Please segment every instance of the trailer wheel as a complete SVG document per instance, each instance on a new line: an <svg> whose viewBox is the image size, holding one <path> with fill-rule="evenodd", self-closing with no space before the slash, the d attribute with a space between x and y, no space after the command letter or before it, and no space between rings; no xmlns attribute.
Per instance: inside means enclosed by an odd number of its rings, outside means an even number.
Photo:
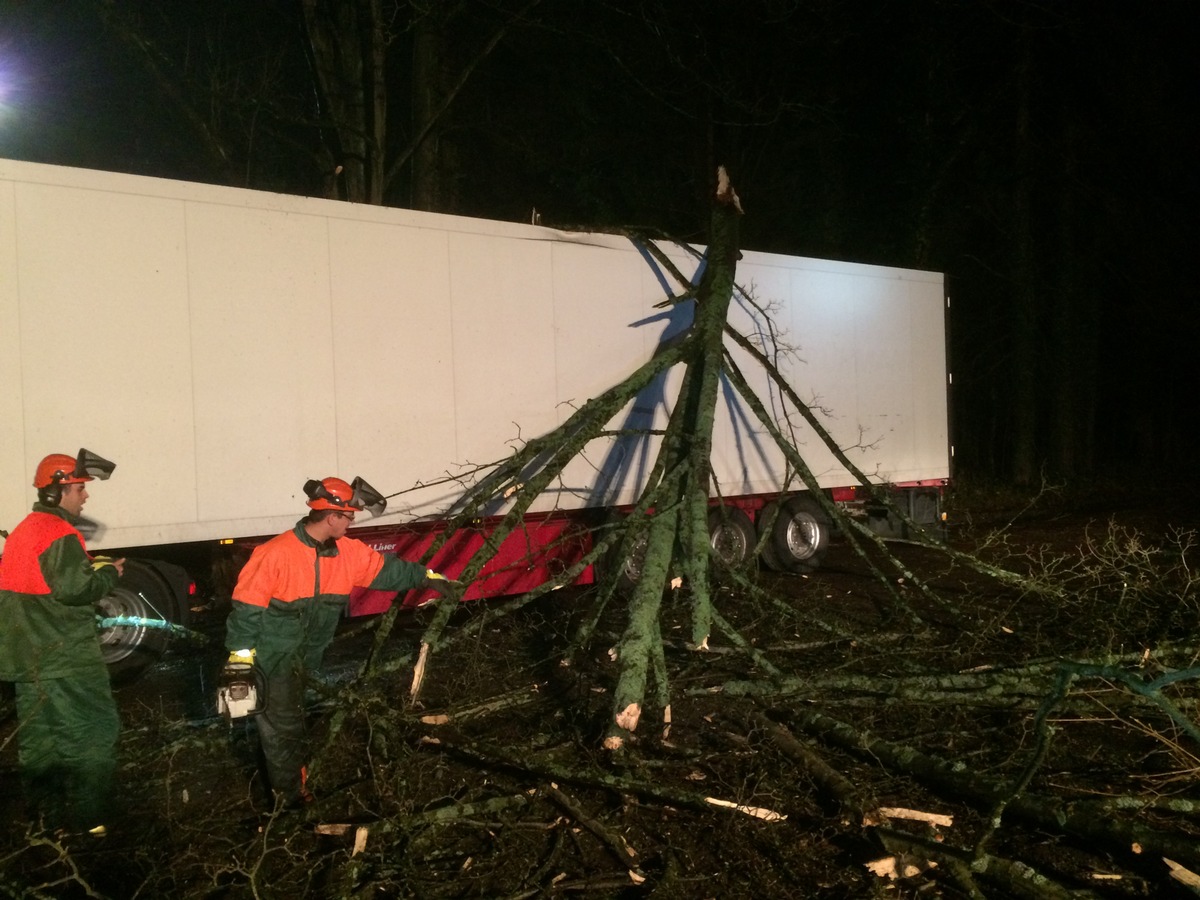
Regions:
<svg viewBox="0 0 1200 900"><path fill-rule="evenodd" d="M123 616L152 620L162 619L182 625L187 612L183 599L178 597L166 579L150 565L136 560L126 560L124 572L114 589L97 604L99 615L104 618ZM140 625L120 625L103 628L99 634L102 656L115 683L127 683L159 659L168 646L170 635L168 630Z"/></svg>
<svg viewBox="0 0 1200 900"><path fill-rule="evenodd" d="M770 501L758 513L756 519L756 545L760 546L759 553L759 560L766 569L777 572L785 570L774 549L774 537L772 533L775 525L782 514L779 501Z"/></svg>
<svg viewBox="0 0 1200 900"><path fill-rule="evenodd" d="M796 495L783 502L773 525L769 542L771 549L771 561L778 564L779 571L806 572L818 569L829 546L831 528L827 515L817 502L807 495Z"/></svg>
<svg viewBox="0 0 1200 900"><path fill-rule="evenodd" d="M747 513L738 507L729 505L711 507L708 514L709 541L711 553L722 566L732 569L741 569L751 562L756 541L756 533L753 523Z"/></svg>

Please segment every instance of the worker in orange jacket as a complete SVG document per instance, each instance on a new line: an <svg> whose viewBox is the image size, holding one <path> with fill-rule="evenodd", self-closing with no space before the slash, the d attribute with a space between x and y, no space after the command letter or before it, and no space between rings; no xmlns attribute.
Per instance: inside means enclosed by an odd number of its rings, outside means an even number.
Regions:
<svg viewBox="0 0 1200 900"><path fill-rule="evenodd" d="M20 773L32 812L47 827L104 835L120 722L100 644L95 604L112 590L122 573L124 560L89 556L78 524L92 478L107 479L116 466L82 448L77 455L51 454L38 463L33 482L38 494L32 511L7 535L0 563L0 679L16 682Z"/></svg>
<svg viewBox="0 0 1200 900"><path fill-rule="evenodd" d="M276 803L293 808L313 799L306 784L308 753L303 703L305 674L319 666L355 587L398 592L424 587L450 593L453 583L424 566L382 554L346 534L357 513L368 507L378 515L386 500L359 477L352 484L333 476L320 481L310 480L304 487L310 512L290 530L257 547L239 575L227 624L226 642L230 665L257 665L265 682L265 702L256 722L268 778Z"/></svg>

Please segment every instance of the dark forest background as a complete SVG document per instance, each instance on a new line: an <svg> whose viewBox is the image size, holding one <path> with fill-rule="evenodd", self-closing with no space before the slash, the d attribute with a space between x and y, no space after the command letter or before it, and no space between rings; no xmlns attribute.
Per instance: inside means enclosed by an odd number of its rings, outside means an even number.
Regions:
<svg viewBox="0 0 1200 900"><path fill-rule="evenodd" d="M943 271L951 300L952 425L959 477L1018 483L1189 477L1187 440L1197 428L1193 355L1196 342L1197 58L1194 42L1200 3L1108 0L739 0L732 2L649 0L40 0L0 0L0 156L511 220L566 226L636 226L703 242L715 167L726 165L746 207L741 239L745 248Z"/></svg>

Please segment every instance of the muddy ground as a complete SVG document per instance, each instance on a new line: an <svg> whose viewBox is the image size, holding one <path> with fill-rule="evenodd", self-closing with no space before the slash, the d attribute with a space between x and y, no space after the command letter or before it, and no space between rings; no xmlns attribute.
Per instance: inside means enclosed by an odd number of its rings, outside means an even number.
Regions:
<svg viewBox="0 0 1200 900"><path fill-rule="evenodd" d="M661 708L647 708L634 745L616 757L600 749L617 668L609 653L625 623L619 604L602 612L594 640L565 666L563 653L592 611L593 591L573 588L499 618L512 604L476 605L459 611L454 633L468 633L432 659L420 705L407 704L412 659L430 612L400 615L378 656L381 671L362 682L354 674L376 639L370 623L347 622L312 696L316 803L300 812L272 810L257 772L252 731L210 714L224 608L209 596L196 611L197 639L118 692L123 719L119 811L103 840L40 835L27 822L15 793L11 700L2 725L0 896L219 897L812 897L1195 896L1163 860L1200 872L1200 749L1172 710L1198 723L1196 679L1164 686L1169 708L1133 696L1121 673L1145 680L1194 667L1200 606L1177 535L1200 524L1191 502L1100 494L1043 500L1027 511L1022 498L981 494L952 500L950 544L1012 569L1050 570L1070 587L1055 600L1004 587L923 548L891 545L908 572L889 571L884 585L845 542L836 543L822 571L806 575L758 574L720 589L720 610L750 645L741 651L716 634L708 654L691 651L686 597L668 597L664 617L671 725L664 738ZM897 746L947 765L921 768L888 755ZM1113 666L1061 679L1062 659ZM879 808L907 809L942 817L932 824ZM975 794L972 779L1001 787L997 794ZM932 684L932 673L977 681ZM1098 563L1107 546L1124 564ZM882 874L888 858L901 876Z"/></svg>

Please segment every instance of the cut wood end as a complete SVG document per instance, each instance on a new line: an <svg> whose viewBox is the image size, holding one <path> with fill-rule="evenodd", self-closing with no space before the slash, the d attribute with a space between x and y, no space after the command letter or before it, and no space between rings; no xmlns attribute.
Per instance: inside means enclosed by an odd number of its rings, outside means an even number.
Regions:
<svg viewBox="0 0 1200 900"><path fill-rule="evenodd" d="M362 852L366 847L369 830L366 826L361 826L356 829L354 844L351 855L355 856Z"/></svg>
<svg viewBox="0 0 1200 900"><path fill-rule="evenodd" d="M438 714L434 715L429 715L421 717L420 722L429 725L442 725L447 724L451 721L450 716L443 714Z"/></svg>
<svg viewBox="0 0 1200 900"><path fill-rule="evenodd" d="M618 735L606 737L603 743L604 750L616 751L620 750L624 744L624 739Z"/></svg>
<svg viewBox="0 0 1200 900"><path fill-rule="evenodd" d="M641 709L639 704L631 703L614 717L615 725L624 730L630 732L636 731L640 716Z"/></svg>
<svg viewBox="0 0 1200 900"><path fill-rule="evenodd" d="M737 195L731 184L727 171L724 166L720 166L717 173L718 181L716 196L717 200L722 203L732 205L739 214L744 213L740 204L740 200Z"/></svg>
<svg viewBox="0 0 1200 900"><path fill-rule="evenodd" d="M631 882L636 885L642 885L646 880L646 878L635 870L631 869L628 872Z"/></svg>
<svg viewBox="0 0 1200 900"><path fill-rule="evenodd" d="M677 590L681 588L683 584L683 580L682 577L676 576L671 580L670 584L671 590Z"/></svg>
<svg viewBox="0 0 1200 900"><path fill-rule="evenodd" d="M709 651L708 638L707 634L701 641L692 646L692 650L699 652L705 652Z"/></svg>

